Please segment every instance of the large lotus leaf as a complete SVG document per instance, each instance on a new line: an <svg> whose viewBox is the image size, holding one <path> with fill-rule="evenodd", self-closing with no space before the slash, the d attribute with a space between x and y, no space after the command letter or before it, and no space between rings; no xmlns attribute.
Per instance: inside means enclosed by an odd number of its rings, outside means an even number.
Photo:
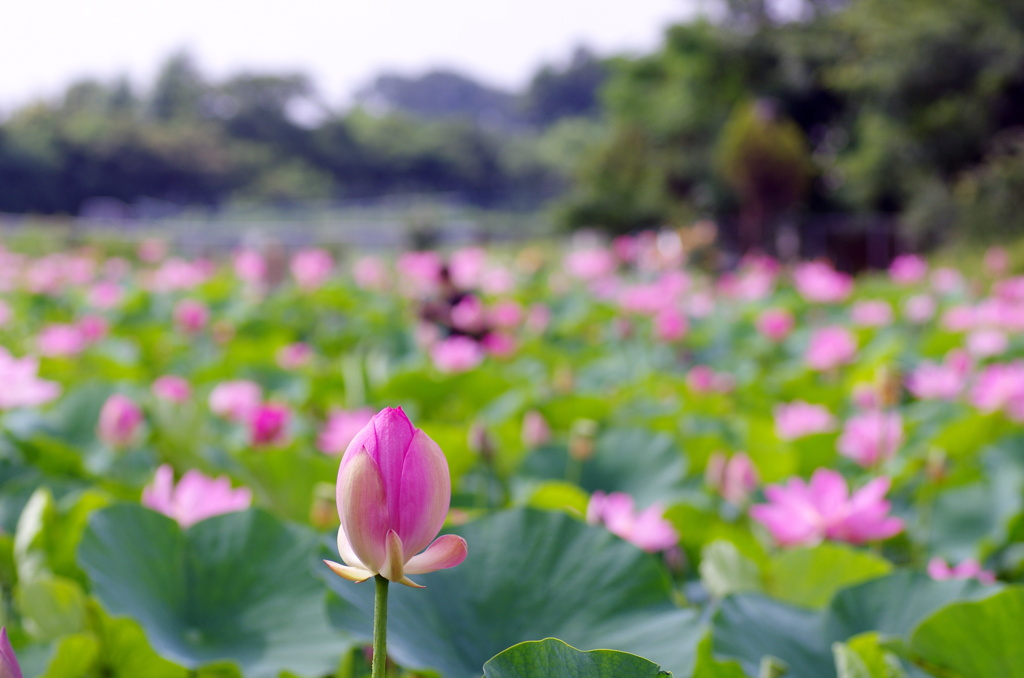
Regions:
<svg viewBox="0 0 1024 678"><path fill-rule="evenodd" d="M143 627L154 649L164 657L191 669L223 659L237 663L248 678L275 678L282 669L315 674L328 672L349 644L329 628L324 611L322 587L309 570L309 555L317 550L318 537L310 532L285 524L259 509L217 516L183 530L171 519L136 505L116 505L94 513L79 547L79 563L91 581L94 593L111 614L132 616Z"/></svg>
<svg viewBox="0 0 1024 678"><path fill-rule="evenodd" d="M643 658L628 653L609 650L595 650L582 652L557 639L546 639L542 641L529 641L518 644L496 655L484 665L484 678L534 678L538 676L571 676L575 678L657 678L670 676L655 664Z"/></svg>
<svg viewBox="0 0 1024 678"><path fill-rule="evenodd" d="M954 678L1024 678L1024 629L1021 622L1024 617L1024 588L1014 587L980 601L954 603L943 608L922 622L912 635L910 643L912 650L922 665L934 674Z"/></svg>
<svg viewBox="0 0 1024 678"><path fill-rule="evenodd" d="M677 608L671 601L671 583L657 559L597 527L589 526L562 513L521 509L490 515L456 529L468 542L468 557L461 566L416 577L427 589L391 585L388 652L404 667L435 669L447 678L478 678L482 664L500 651L523 641L557 637L580 649L615 649L643 656L680 675L687 675L701 628L695 613ZM331 616L336 626L368 639L372 625L374 588L342 580L323 568L325 580L339 597L331 602Z"/></svg>
<svg viewBox="0 0 1024 678"><path fill-rule="evenodd" d="M552 445L538 449L525 461L522 474L547 480L566 480L577 483L586 491L624 492L633 496L642 508L656 502L668 502L683 495L683 481L687 469L686 459L671 436L637 428L613 428L601 433L597 439L593 456L581 464L579 468L574 468L575 460L570 459L565 446Z"/></svg>
<svg viewBox="0 0 1024 678"><path fill-rule="evenodd" d="M887 574L891 569L891 563L880 556L841 544L824 543L813 547L787 550L772 558L767 577L767 592L781 601L809 607L822 607L842 588Z"/></svg>

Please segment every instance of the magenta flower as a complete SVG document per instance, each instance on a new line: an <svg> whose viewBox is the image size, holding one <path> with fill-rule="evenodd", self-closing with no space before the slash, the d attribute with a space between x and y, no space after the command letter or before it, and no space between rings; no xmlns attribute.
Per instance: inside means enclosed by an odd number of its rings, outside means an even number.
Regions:
<svg viewBox="0 0 1024 678"><path fill-rule="evenodd" d="M770 503L754 505L750 510L751 517L765 526L777 543L783 546L811 545L826 539L858 544L891 537L903 531L903 520L889 516L890 504L883 498L890 486L890 479L886 477L876 478L850 496L846 481L838 472L824 468L816 470L808 484L799 478L791 478L786 485L770 485L765 488L765 494Z"/></svg>
<svg viewBox="0 0 1024 678"><path fill-rule="evenodd" d="M5 627L0 627L0 678L24 678L12 646L11 645Z"/></svg>
<svg viewBox="0 0 1024 678"><path fill-rule="evenodd" d="M689 324L685 315L679 310L675 308L667 308L658 312L654 317L654 332L655 336L659 341L666 342L673 342L683 338L686 334L689 328Z"/></svg>
<svg viewBox="0 0 1024 678"><path fill-rule="evenodd" d="M587 511L587 522L591 524L603 523L609 531L644 550L652 553L669 549L678 543L679 537L670 523L663 518L664 508L656 504L636 513L634 499L626 493L614 492L606 495L603 491L595 491L590 500Z"/></svg>
<svg viewBox="0 0 1024 678"><path fill-rule="evenodd" d="M851 319L854 325L862 327L876 327L891 324L893 319L893 311L891 306L888 302L880 300L865 300L855 303L851 310Z"/></svg>
<svg viewBox="0 0 1024 678"><path fill-rule="evenodd" d="M973 356L979 358L991 357L1004 353L1008 348L1009 340L1005 332L991 328L981 328L973 330L967 337L966 344L967 351Z"/></svg>
<svg viewBox="0 0 1024 678"><path fill-rule="evenodd" d="M187 527L212 516L244 510L251 505L252 493L248 488L233 489L226 475L211 479L197 470L187 470L175 487L173 468L165 463L157 469L153 482L143 489L141 504L172 518L183 527Z"/></svg>
<svg viewBox="0 0 1024 678"><path fill-rule="evenodd" d="M139 431L143 421L143 414L141 408L132 400L126 396L115 393L108 398L101 409L97 426L97 435L101 441L114 448L122 448L131 444Z"/></svg>
<svg viewBox="0 0 1024 678"><path fill-rule="evenodd" d="M266 403L258 405L250 413L248 422L250 442L255 447L279 446L287 442L288 432L288 427L291 417L291 410L287 405L279 403Z"/></svg>
<svg viewBox="0 0 1024 678"><path fill-rule="evenodd" d="M14 358L5 348L0 347L0 383L4 384L0 392L0 409L8 409L22 407L34 407L48 402L58 397L62 391L58 383L38 379L38 359L28 356L18 359Z"/></svg>
<svg viewBox="0 0 1024 678"><path fill-rule="evenodd" d="M173 375L165 375L156 379L151 386L152 391L157 398L171 402L180 403L187 401L191 395L191 387L187 380L179 376Z"/></svg>
<svg viewBox="0 0 1024 678"><path fill-rule="evenodd" d="M78 354L87 346L87 340L78 326L67 324L52 324L43 328L37 336L36 341L38 352L44 356L69 356Z"/></svg>
<svg viewBox="0 0 1024 678"><path fill-rule="evenodd" d="M793 274L794 282L797 290L803 298L810 302L833 303L843 301L849 296L853 288L853 280L851 276L837 271L830 265L824 262L809 262L797 266Z"/></svg>
<svg viewBox="0 0 1024 678"><path fill-rule="evenodd" d="M835 428L835 419L825 406L812 404L802 401L796 401L778 406L774 409L775 428L778 437L783 440L794 440L816 434L830 432Z"/></svg>
<svg viewBox="0 0 1024 678"><path fill-rule="evenodd" d="M235 273L240 280L253 286L259 286L266 280L268 266L263 256L260 252L253 250L243 250L236 253L233 261Z"/></svg>
<svg viewBox="0 0 1024 678"><path fill-rule="evenodd" d="M614 255L608 250L596 248L574 250L565 256L563 263L565 270L572 276L582 280L592 281L611 275L615 270L617 265Z"/></svg>
<svg viewBox="0 0 1024 678"><path fill-rule="evenodd" d="M219 383L211 392L209 396L209 407L213 413L233 421L244 421L248 419L251 412L257 408L262 398L262 388L254 382L246 380L236 380Z"/></svg>
<svg viewBox="0 0 1024 678"><path fill-rule="evenodd" d="M969 373L971 369L971 358L962 351L951 351L944 363L938 364L929 362L925 362L917 366L906 378L906 384L909 391L916 397L920 399L955 400L964 391Z"/></svg>
<svg viewBox="0 0 1024 678"><path fill-rule="evenodd" d="M758 331L764 336L770 340L776 342L780 342L788 336L794 327L795 321L793 315L787 310L779 308L774 308L763 311L758 317L755 324Z"/></svg>
<svg viewBox="0 0 1024 678"><path fill-rule="evenodd" d="M988 585L994 584L996 580L994 573L983 569L981 565L976 559L970 558L951 568L942 557L934 557L929 562L927 568L928 575L933 579L938 581L956 579L976 579L982 583Z"/></svg>
<svg viewBox="0 0 1024 678"><path fill-rule="evenodd" d="M179 330L187 334L194 334L200 332L206 325L209 319L209 312L206 306L201 302L194 299L184 299L176 304L173 313L175 323Z"/></svg>
<svg viewBox="0 0 1024 678"><path fill-rule="evenodd" d="M722 452L715 452L709 460L705 472L705 480L709 486L727 501L737 506L745 504L749 499L752 492L759 485L759 478L757 470L747 454L743 452L739 452L728 458Z"/></svg>
<svg viewBox="0 0 1024 678"><path fill-rule="evenodd" d="M482 362L484 357L484 350L476 341L464 336L451 336L437 343L431 350L431 356L435 365L440 372L453 373L463 372L474 368Z"/></svg>
<svg viewBox="0 0 1024 678"><path fill-rule="evenodd" d="M806 356L807 363L812 369L820 371L827 371L852 361L856 355L857 347L855 339L847 329L839 326L829 326L817 330L812 334Z"/></svg>
<svg viewBox="0 0 1024 678"><path fill-rule="evenodd" d="M313 350L311 346L303 342L296 342L283 347L276 353L276 360L279 366L284 369L291 370L298 369L310 363L313 357Z"/></svg>
<svg viewBox="0 0 1024 678"><path fill-rule="evenodd" d="M339 553L344 564L325 561L336 574L351 581L360 582L378 574L391 581L419 588L407 575L423 574L459 565L467 555L466 540L456 535L445 535L435 539L446 518L450 503L451 485L447 462L441 448L422 431L414 427L400 408L386 408L373 417L349 445L342 458L337 481L337 505L341 523L338 535Z"/></svg>
<svg viewBox="0 0 1024 678"><path fill-rule="evenodd" d="M909 297L906 301L903 308L905 317L911 322L917 324L922 324L931 319L935 315L937 305L935 300L932 296L925 294L919 294Z"/></svg>
<svg viewBox="0 0 1024 678"><path fill-rule="evenodd" d="M838 442L838 450L842 455L851 459L859 465L867 468L892 457L903 443L903 424L899 413L876 410L856 415L847 420Z"/></svg>
<svg viewBox="0 0 1024 678"><path fill-rule="evenodd" d="M325 426L317 440L317 448L325 454L338 455L343 453L358 433L372 420L374 413L370 408L360 408L352 411L337 410L331 413Z"/></svg>
<svg viewBox="0 0 1024 678"><path fill-rule="evenodd" d="M891 262L889 269L889 277L894 282L902 284L910 284L918 282L924 279L928 272L928 264L922 257L912 254L905 254L897 257Z"/></svg>
<svg viewBox="0 0 1024 678"><path fill-rule="evenodd" d="M970 392L971 403L981 412L989 413L1005 409L1013 416L1019 413L1024 413L1024 361L1015 361L1011 363L991 364L980 371Z"/></svg>
<svg viewBox="0 0 1024 678"><path fill-rule="evenodd" d="M290 264L290 270L299 287L305 290L314 290L319 288L329 279L334 263L330 253L321 249L312 248L299 251L293 257Z"/></svg>

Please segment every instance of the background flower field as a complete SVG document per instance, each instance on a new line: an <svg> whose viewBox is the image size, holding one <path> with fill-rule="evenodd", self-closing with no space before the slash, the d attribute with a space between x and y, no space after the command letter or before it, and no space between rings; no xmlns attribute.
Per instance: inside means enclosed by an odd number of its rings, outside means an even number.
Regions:
<svg viewBox="0 0 1024 678"><path fill-rule="evenodd" d="M389 651L395 674L462 678L530 675L522 666L588 664L581 675L769 676L872 678L927 675L965 678L1024 675L1020 637L1024 565L1024 283L999 249L959 270L903 255L888 270L853 278L820 261L789 266L750 256L726 274L710 273L706 252L685 233L667 232L566 244L369 256L323 250L246 249L218 259L182 258L155 239L138 248L87 246L46 253L0 252L0 573L3 619L26 677L366 677L374 589L334 577L321 560L337 559L335 485L340 457L357 431L382 407L398 406L445 451L452 479L452 507L444 530L465 537L470 554L461 566L422 576L426 589L392 591ZM617 650L639 655L581 654L571 648Z"/></svg>

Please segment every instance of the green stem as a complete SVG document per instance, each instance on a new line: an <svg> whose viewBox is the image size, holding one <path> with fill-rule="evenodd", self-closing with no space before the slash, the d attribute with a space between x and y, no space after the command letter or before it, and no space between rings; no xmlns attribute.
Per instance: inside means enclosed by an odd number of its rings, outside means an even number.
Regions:
<svg viewBox="0 0 1024 678"><path fill-rule="evenodd" d="M374 617L373 653L371 678L385 678L387 653L386 648L387 610L388 588L389 580L378 574L375 578L376 589Z"/></svg>

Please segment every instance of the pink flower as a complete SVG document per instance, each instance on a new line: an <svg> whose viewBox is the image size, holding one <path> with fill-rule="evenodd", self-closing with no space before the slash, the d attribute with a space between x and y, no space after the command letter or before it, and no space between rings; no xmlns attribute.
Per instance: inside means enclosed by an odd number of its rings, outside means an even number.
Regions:
<svg viewBox="0 0 1024 678"><path fill-rule="evenodd" d="M450 314L452 325L458 329L468 333L478 332L484 327L486 310L479 298L473 295L467 295L451 308Z"/></svg>
<svg viewBox="0 0 1024 678"><path fill-rule="evenodd" d="M683 338L689 329L689 325L686 316L680 311L674 308L667 308L658 312L654 318L654 332L655 336L659 341L666 342L673 342Z"/></svg>
<svg viewBox="0 0 1024 678"><path fill-rule="evenodd" d="M198 470L189 470L181 478L176 487L174 483L174 471L170 465L164 464L157 469L153 482L143 489L141 504L172 518L185 528L212 516L245 510L251 505L252 493L248 488L233 489L229 479L225 476L214 478L207 477Z"/></svg>
<svg viewBox="0 0 1024 678"><path fill-rule="evenodd" d="M886 539L902 531L904 526L901 519L889 516L890 503L883 498L890 486L890 479L886 477L875 478L850 497L846 480L836 471L820 468L813 475L808 484L799 478L791 478L786 485L770 485L765 488L765 494L770 503L752 506L749 515L767 528L776 542L783 546L811 545L827 539L858 544L880 539Z"/></svg>
<svg viewBox="0 0 1024 678"><path fill-rule="evenodd" d="M941 295L953 293L963 285L963 278L958 270L946 267L935 269L931 276L931 282L933 290Z"/></svg>
<svg viewBox="0 0 1024 678"><path fill-rule="evenodd" d="M290 264L291 272L299 287L305 290L315 290L322 286L329 278L334 265L331 255L323 249L307 249L297 252L293 257Z"/></svg>
<svg viewBox="0 0 1024 678"><path fill-rule="evenodd" d="M527 315L526 324L528 329L533 332L539 334L545 331L551 320L551 311L546 305L538 303L530 306Z"/></svg>
<svg viewBox="0 0 1024 678"><path fill-rule="evenodd" d="M766 310L760 314L756 321L756 327L759 332L767 338L775 342L780 342L788 336L794 327L795 321L793 315L787 310L779 308L772 308Z"/></svg>
<svg viewBox="0 0 1024 678"><path fill-rule="evenodd" d="M951 568L947 562L941 557L933 557L929 562L927 568L928 575L933 579L938 581L956 579L976 579L982 583L988 585L993 585L996 581L994 573L984 570L981 565L976 559L970 558Z"/></svg>
<svg viewBox="0 0 1024 678"><path fill-rule="evenodd" d="M206 306L202 302L192 299L183 299L176 304L173 314L175 323L179 330L187 334L194 334L200 332L206 325L209 319L209 312Z"/></svg>
<svg viewBox="0 0 1024 678"><path fill-rule="evenodd" d="M296 342L283 347L277 352L276 359L279 366L284 369L291 370L297 369L309 364L313 356L313 350L308 344L301 342Z"/></svg>
<svg viewBox="0 0 1024 678"><path fill-rule="evenodd" d="M442 340L435 345L431 351L432 360L439 371L447 373L455 373L467 371L476 367L483 361L484 351L476 341L464 336L453 336Z"/></svg>
<svg viewBox="0 0 1024 678"><path fill-rule="evenodd" d="M818 329L812 334L806 356L807 363L812 369L820 371L827 371L852 361L856 354L857 348L856 341L848 330L840 326L830 326Z"/></svg>
<svg viewBox="0 0 1024 678"><path fill-rule="evenodd" d="M488 316L491 323L497 327L507 329L517 328L523 321L524 312L522 306L516 301L507 300L496 303L490 310Z"/></svg>
<svg viewBox="0 0 1024 678"><path fill-rule="evenodd" d="M254 286L259 286L265 281L267 274L267 264L262 254L254 250L243 250L235 254L234 259L234 268L236 276L244 282Z"/></svg>
<svg viewBox="0 0 1024 678"><path fill-rule="evenodd" d="M373 256L363 256L354 262L352 271L353 277L357 285L361 288L366 289L381 290L385 288L387 284L388 275L387 268L383 262L378 258Z"/></svg>
<svg viewBox="0 0 1024 678"><path fill-rule="evenodd" d="M563 264L567 272L574 277L582 280L591 281L606 277L614 273L617 265L613 254L608 250L596 248L589 248L572 251L565 256Z"/></svg>
<svg viewBox="0 0 1024 678"><path fill-rule="evenodd" d="M159 262L166 256L169 248L166 241L158 238L146 238L140 242L137 248L137 255L141 261L151 264Z"/></svg>
<svg viewBox="0 0 1024 678"><path fill-rule="evenodd" d="M17 658L11 645L5 627L0 627L0 678L24 678L18 662Z"/></svg>
<svg viewBox="0 0 1024 678"><path fill-rule="evenodd" d="M480 342L481 347L485 350L487 354L499 358L507 358L515 354L518 347L514 338L506 333L500 332L489 332Z"/></svg>
<svg viewBox="0 0 1024 678"><path fill-rule="evenodd" d="M756 468L746 453L739 452L728 458L722 452L716 452L710 458L705 470L705 480L707 484L727 501L737 506L745 504L749 499L751 494L759 484L759 478Z"/></svg>
<svg viewBox="0 0 1024 678"><path fill-rule="evenodd" d="M456 535L445 535L435 539L446 518L450 503L451 485L447 462L443 452L432 439L412 424L400 408L386 408L373 417L349 444L340 463L336 492L337 505L341 524L338 534L338 550L344 564L324 561L337 575L357 583L378 574L391 581L418 587L408 576L458 566L468 554L465 539Z"/></svg>
<svg viewBox="0 0 1024 678"><path fill-rule="evenodd" d="M88 344L94 343L101 340L106 337L109 331L109 324L105 318L101 316L93 314L88 314L81 317L76 324L76 326L83 340Z"/></svg>
<svg viewBox="0 0 1024 678"><path fill-rule="evenodd" d="M522 425L521 437L525 446L532 449L544 445L550 441L552 433L550 427L542 414L536 410L529 410L524 415Z"/></svg>
<svg viewBox="0 0 1024 678"><path fill-rule="evenodd" d="M793 274L795 286L800 295L809 302L832 303L841 302L847 298L853 289L853 279L848 275L839 272L826 262L808 262L797 266Z"/></svg>
<svg viewBox="0 0 1024 678"><path fill-rule="evenodd" d="M934 316L936 309L936 303L934 298L926 294L919 294L911 297L906 300L904 307L904 313L908 321L917 324L921 324L928 321Z"/></svg>
<svg viewBox="0 0 1024 678"><path fill-rule="evenodd" d="M20 359L14 359L7 350L0 346L0 383L4 384L0 392L0 409L7 409L23 407L33 407L44 404L58 397L62 391L58 383L38 379L38 359L26 356Z"/></svg>
<svg viewBox="0 0 1024 678"><path fill-rule="evenodd" d="M187 380L179 376L173 375L165 375L156 379L153 383L151 388L155 396L160 399L170 402L179 403L185 402L191 397L191 387Z"/></svg>
<svg viewBox="0 0 1024 678"><path fill-rule="evenodd" d="M614 492L606 495L603 491L595 491L590 500L587 511L587 522L591 524L603 523L609 531L644 550L652 553L669 549L678 543L679 537L670 523L663 518L664 508L656 503L637 514L633 498L625 493Z"/></svg>
<svg viewBox="0 0 1024 678"><path fill-rule="evenodd" d="M718 373L708 366L698 365L690 369L686 376L686 383L689 389L695 393L700 394L715 392L725 393L731 391L735 384L734 378L729 373Z"/></svg>
<svg viewBox="0 0 1024 678"><path fill-rule="evenodd" d="M912 254L906 254L896 257L891 263L889 269L889 277L894 282L902 284L910 284L918 282L924 279L928 271L928 266L926 261L922 257Z"/></svg>
<svg viewBox="0 0 1024 678"><path fill-rule="evenodd" d="M76 355L86 348L87 342L80 329L76 325L62 324L51 324L42 329L36 339L37 349L41 355L58 357Z"/></svg>
<svg viewBox="0 0 1024 678"><path fill-rule="evenodd" d="M115 393L108 398L101 409L97 429L97 435L101 441L113 448L122 448L131 444L139 431L143 421L143 414L141 408L132 400L126 396Z"/></svg>
<svg viewBox="0 0 1024 678"><path fill-rule="evenodd" d="M212 412L218 415L234 421L243 421L248 419L250 414L257 408L262 398L262 388L254 382L246 380L237 380L219 383L211 392L209 398L209 406Z"/></svg>
<svg viewBox="0 0 1024 678"><path fill-rule="evenodd" d="M95 308L104 310L114 308L120 304L123 298L124 293L120 285L114 282L105 280L95 283L90 289L88 295L88 304Z"/></svg>
<svg viewBox="0 0 1024 678"><path fill-rule="evenodd" d="M908 390L916 397L920 399L955 400L963 392L971 366L970 356L961 351L953 351L947 357L944 363L940 364L925 362L919 365L907 376L906 383Z"/></svg>
<svg viewBox="0 0 1024 678"><path fill-rule="evenodd" d="M903 443L903 429L902 420L898 413L876 410L856 415L847 420L838 442L838 449L840 453L866 468L892 457Z"/></svg>
<svg viewBox="0 0 1024 678"><path fill-rule="evenodd" d="M988 274L995 277L1003 275L1006 271L1009 261L1009 256L1006 250L1001 247L991 247L985 252L983 263L985 269Z"/></svg>
<svg viewBox="0 0 1024 678"><path fill-rule="evenodd" d="M449 258L449 268L452 282L458 287L465 289L478 287L486 269L487 259L486 251L479 247L466 247L453 252Z"/></svg>
<svg viewBox="0 0 1024 678"><path fill-rule="evenodd" d="M778 406L774 409L775 428L778 437L783 440L795 440L806 436L833 431L835 427L835 419L825 406L812 404L802 401L796 401Z"/></svg>
<svg viewBox="0 0 1024 678"><path fill-rule="evenodd" d="M992 364L980 371L970 392L970 400L975 407L982 412L989 413L1006 408L1014 412L1024 406L1024 362L1016 361L1012 363Z"/></svg>
<svg viewBox="0 0 1024 678"><path fill-rule="evenodd" d="M372 420L374 413L370 408L360 408L352 411L339 410L331 413L325 426L317 440L318 449L324 453L334 455L342 454L357 434Z"/></svg>
<svg viewBox="0 0 1024 678"><path fill-rule="evenodd" d="M286 404L275 403L259 404L250 414L248 422L250 443L256 447L278 446L284 444L287 440L288 427L291 417L291 411Z"/></svg>
<svg viewBox="0 0 1024 678"><path fill-rule="evenodd" d="M402 254L397 261L396 268L405 280L407 288L413 288L409 292L414 293L417 297L432 293L440 281L443 264L440 255L432 251L415 251Z"/></svg>
<svg viewBox="0 0 1024 678"><path fill-rule="evenodd" d="M855 303L851 311L851 319L855 325L863 327L876 327L890 324L893 319L893 313L891 305L887 302L878 300L866 300Z"/></svg>
<svg viewBox="0 0 1024 678"><path fill-rule="evenodd" d="M1007 350L1009 342L1007 335L1003 331L989 328L975 329L967 336L966 344L967 350L972 356L979 358L992 357L1003 353Z"/></svg>
<svg viewBox="0 0 1024 678"><path fill-rule="evenodd" d="M164 292L176 290L192 289L207 280L212 272L209 266L202 262L190 262L177 258L171 258L166 261L150 275L148 285L151 290L158 292Z"/></svg>

